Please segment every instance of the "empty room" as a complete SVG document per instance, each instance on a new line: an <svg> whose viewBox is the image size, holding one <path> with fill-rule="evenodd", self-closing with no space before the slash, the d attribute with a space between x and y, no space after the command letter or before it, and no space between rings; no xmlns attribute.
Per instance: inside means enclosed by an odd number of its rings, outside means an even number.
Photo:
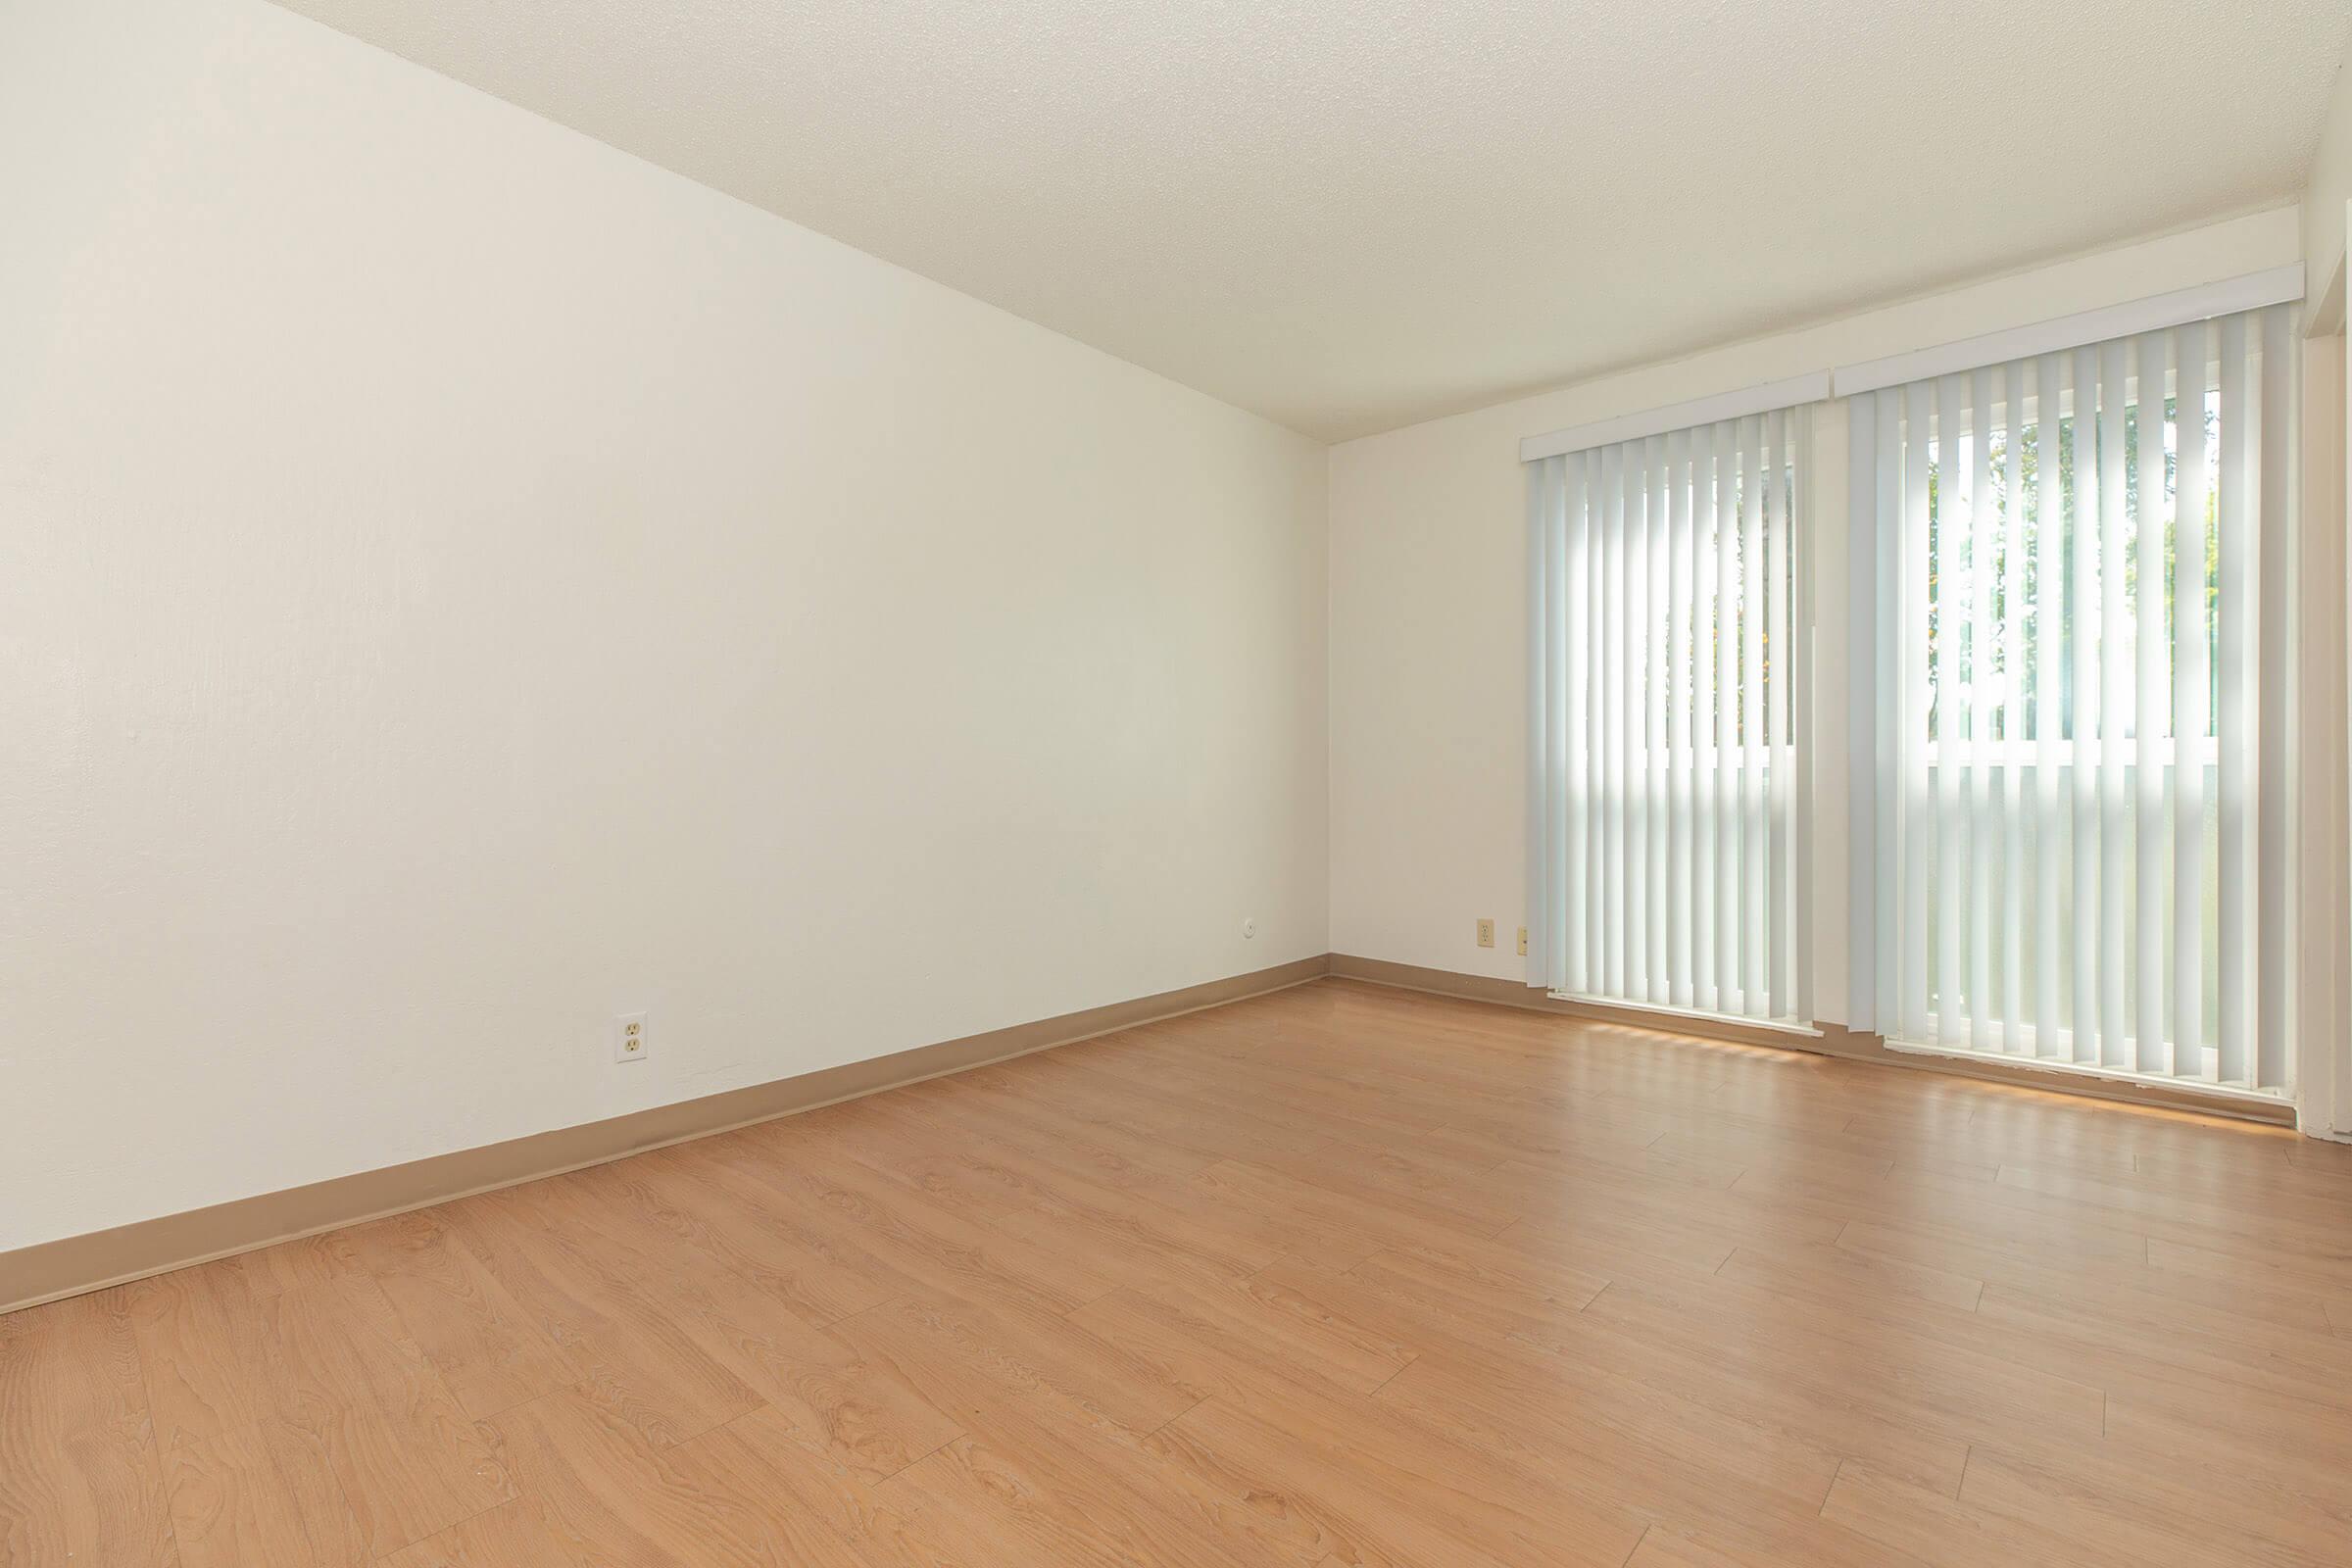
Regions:
<svg viewBox="0 0 2352 1568"><path fill-rule="evenodd" d="M2352 218L2352 8L2343 1L1316 0L1283 6L1118 0L0 0L0 1568L2344 1568L2352 1563L2352 785L2346 240Z"/></svg>

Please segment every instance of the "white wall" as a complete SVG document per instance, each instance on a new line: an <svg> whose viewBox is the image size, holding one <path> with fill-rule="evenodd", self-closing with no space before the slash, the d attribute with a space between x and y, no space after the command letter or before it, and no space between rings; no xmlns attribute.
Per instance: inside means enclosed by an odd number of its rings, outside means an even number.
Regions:
<svg viewBox="0 0 2352 1568"><path fill-rule="evenodd" d="M0 11L0 1250L601 1116L1279 963L1326 951L1325 456L1315 444L253 0L18 0ZM654 1056L625 1068L608 1058L611 1014L651 1006Z"/></svg>
<svg viewBox="0 0 2352 1568"><path fill-rule="evenodd" d="M2344 1021L2352 1015L2352 941L2348 941L2347 834L2347 687L2345 623L2347 451L2352 449L2346 395L2346 339L2340 330L2305 342L2303 508L2298 568L2301 597L2296 609L2298 703L2306 721L2291 738L2296 773L2301 983L2296 998L2298 1121L2306 1132L2352 1138L2352 1043Z"/></svg>
<svg viewBox="0 0 2352 1568"><path fill-rule="evenodd" d="M2352 202L2352 69L2339 69L2303 200L2304 244L2302 249L2310 270L2310 288L2315 299L2328 288L2346 255L2347 202Z"/></svg>
<svg viewBox="0 0 2352 1568"><path fill-rule="evenodd" d="M1524 918L1524 491L1516 445L1520 437L2282 265L2301 254L2299 213L2290 207L2223 223L1335 447L1331 454L1332 947L1341 953L1510 979L1523 978L1524 963L1506 939L1490 951L1475 947L1475 919L1492 914L1506 934ZM1835 671L1844 659L1845 421L1834 404L1815 418L1817 671ZM1815 1016L1844 1021L1846 844L1838 833L1815 835ZM1816 818L1835 823L1845 815L1845 729L1841 709L1816 704Z"/></svg>
<svg viewBox="0 0 2352 1568"><path fill-rule="evenodd" d="M2352 227L2352 68L2338 74L2303 201L2304 248L2319 323L2328 332L2307 344L2306 388L2309 430L2305 469L2306 592L2324 600L2303 621L2311 710L2342 712L2345 687L2343 593L2352 586L2341 578L2347 528L2346 496L2352 493L2352 406L2345 398L2346 230ZM2303 887L2304 1042L2298 1090L2301 1125L2310 1132L2352 1139L2352 993L2347 992L2346 779L2344 725L2322 731L2302 752L2302 813L2307 876Z"/></svg>

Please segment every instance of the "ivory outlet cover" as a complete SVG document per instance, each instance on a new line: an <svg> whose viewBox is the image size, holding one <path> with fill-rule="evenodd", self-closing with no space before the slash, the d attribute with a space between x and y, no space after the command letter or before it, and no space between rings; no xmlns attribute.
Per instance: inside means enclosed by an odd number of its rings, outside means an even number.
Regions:
<svg viewBox="0 0 2352 1568"><path fill-rule="evenodd" d="M612 1041L613 1059L617 1064L644 1060L650 1049L650 1026L648 1014L643 1012L618 1015L614 1018Z"/></svg>

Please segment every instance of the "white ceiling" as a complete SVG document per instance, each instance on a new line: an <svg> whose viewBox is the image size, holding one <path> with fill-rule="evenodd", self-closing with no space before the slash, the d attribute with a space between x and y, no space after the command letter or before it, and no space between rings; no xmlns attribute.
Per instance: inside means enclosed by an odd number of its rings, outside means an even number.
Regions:
<svg viewBox="0 0 2352 1568"><path fill-rule="evenodd" d="M1312 435L1343 438L2287 199L2299 192L2352 21L2344 0L286 0L292 9L874 254Z"/></svg>

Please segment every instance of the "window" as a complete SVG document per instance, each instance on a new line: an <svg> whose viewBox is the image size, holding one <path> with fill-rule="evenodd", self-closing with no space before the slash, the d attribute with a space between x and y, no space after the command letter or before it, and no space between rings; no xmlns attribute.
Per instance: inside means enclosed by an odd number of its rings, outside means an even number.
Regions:
<svg viewBox="0 0 2352 1568"><path fill-rule="evenodd" d="M1799 897L1799 643L1795 562L1804 413L1776 411L1544 457L1527 464L1531 514L1530 980L1561 995L1776 1020L1802 1017Z"/></svg>
<svg viewBox="0 0 2352 1568"><path fill-rule="evenodd" d="M1880 1027L1897 1042L2261 1090L2284 1085L2283 1029L2256 967L2265 913L2279 910L2278 830L2263 808L2264 539L2284 536L2291 328L2284 308L2221 318L1888 388L1853 402L1854 437L1876 486L1853 499L1870 531L1878 655L1856 678L1877 677L1876 841L1855 846L1874 864L1878 919L1857 934L1858 960L1875 967Z"/></svg>

